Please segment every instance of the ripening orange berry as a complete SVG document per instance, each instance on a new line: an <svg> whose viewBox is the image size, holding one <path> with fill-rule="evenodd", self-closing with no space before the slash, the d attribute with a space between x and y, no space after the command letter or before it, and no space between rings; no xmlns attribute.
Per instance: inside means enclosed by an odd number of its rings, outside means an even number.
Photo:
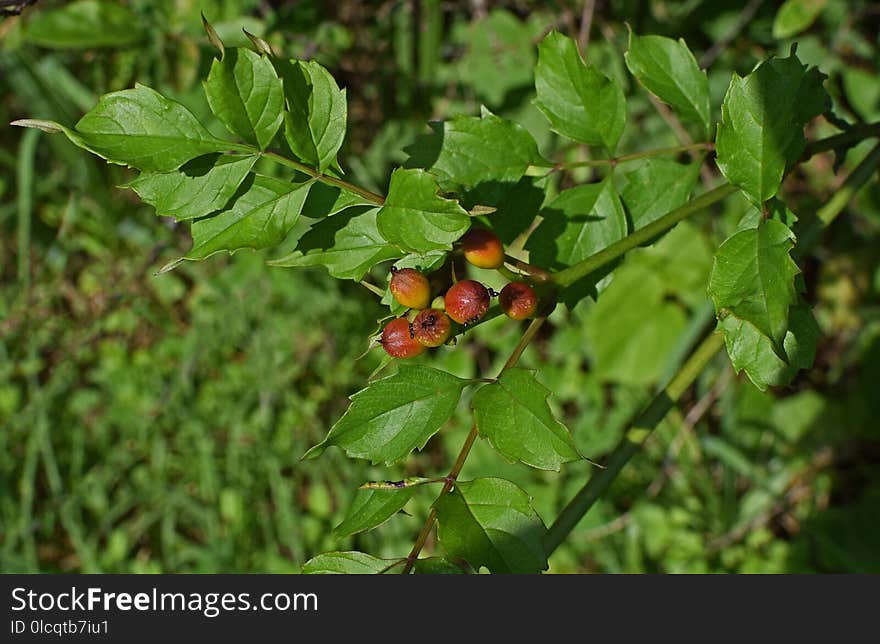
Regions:
<svg viewBox="0 0 880 644"><path fill-rule="evenodd" d="M489 269L499 268L503 265L505 256L503 244L496 234L488 229L480 228L470 228L461 239L462 248L465 259L471 264L480 268Z"/></svg>
<svg viewBox="0 0 880 644"><path fill-rule="evenodd" d="M409 358L417 356L425 351L425 346L418 342L415 338L409 321L405 318L398 318L389 322L383 329L381 338L379 341L382 346L389 355L395 358Z"/></svg>
<svg viewBox="0 0 880 644"><path fill-rule="evenodd" d="M390 283L390 290L396 301L406 307L419 310L427 307L431 301L430 284L427 278L420 272L411 268L398 269L392 266L392 277Z"/></svg>
<svg viewBox="0 0 880 644"><path fill-rule="evenodd" d="M482 318L488 310L490 303L490 294L484 285L474 280L461 280L452 285L445 295L445 306L447 315L453 320L461 324L471 324Z"/></svg>
<svg viewBox="0 0 880 644"><path fill-rule="evenodd" d="M532 317L537 309L538 301L537 295L532 287L522 282L510 282L502 290L499 296L499 305L503 312L509 317L516 320L522 320Z"/></svg>
<svg viewBox="0 0 880 644"><path fill-rule="evenodd" d="M415 339L426 347L437 347L445 343L451 333L451 322L449 318L442 310L432 308L421 311L412 322Z"/></svg>

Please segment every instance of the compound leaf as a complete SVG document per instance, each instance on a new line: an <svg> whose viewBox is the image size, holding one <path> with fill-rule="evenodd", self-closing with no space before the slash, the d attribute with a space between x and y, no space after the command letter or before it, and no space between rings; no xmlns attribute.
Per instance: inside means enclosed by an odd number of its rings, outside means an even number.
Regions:
<svg viewBox="0 0 880 644"><path fill-rule="evenodd" d="M627 209L634 229L641 228L671 211L683 205L688 201L699 176L700 165L696 163L683 165L666 159L647 159L639 168L625 175L626 183L621 191L621 198Z"/></svg>

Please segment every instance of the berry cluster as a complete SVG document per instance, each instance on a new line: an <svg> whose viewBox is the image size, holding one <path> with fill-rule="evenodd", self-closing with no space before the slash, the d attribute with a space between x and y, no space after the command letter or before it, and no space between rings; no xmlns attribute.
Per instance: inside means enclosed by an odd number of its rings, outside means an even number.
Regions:
<svg viewBox="0 0 880 644"><path fill-rule="evenodd" d="M409 315L390 321L384 328L379 341L388 354L396 358L408 358L418 356L430 347L437 347L447 342L453 334L453 323L466 327L479 321L489 310L491 297L498 296L501 309L509 317L516 320L526 319L534 315L538 304L537 295L532 287L522 282L508 282L499 295L476 280L468 279L457 281L449 288L444 296L431 299L430 281L417 269L392 267L390 290L396 301L410 309ZM461 247L465 260L474 266L487 269L499 268L503 265L505 256L503 245L495 233L487 229L473 228L461 238Z"/></svg>

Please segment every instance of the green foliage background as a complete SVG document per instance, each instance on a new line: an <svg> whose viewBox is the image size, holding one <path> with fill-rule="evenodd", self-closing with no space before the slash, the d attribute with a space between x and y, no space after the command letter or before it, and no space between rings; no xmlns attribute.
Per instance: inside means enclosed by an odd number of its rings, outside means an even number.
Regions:
<svg viewBox="0 0 880 644"><path fill-rule="evenodd" d="M299 462L304 451L321 440L378 363L378 354L362 355L382 309L374 296L354 283L334 280L322 271L268 267L268 255L248 252L187 264L158 277L155 271L188 249L186 228L158 218L122 185L135 175L82 152L60 137L1 126L0 145L0 567L3 572L294 572L319 551L355 549L386 557L407 552L433 497L419 487L409 508L377 531L339 539L332 536L361 481L388 478L388 470L350 459L331 448L318 460ZM823 331L815 366L785 388L761 393L720 358L707 370L681 412L673 413L550 562L550 572L880 572L880 396L880 188L875 180L834 225L804 270L807 296ZM198 16L203 10L227 45L246 45L242 26L289 57L316 58L347 88L349 134L339 159L357 184L385 193L391 169L407 160L403 148L426 130L426 121L479 112L481 105L527 126L546 157L582 161L579 147L561 148L532 101L536 44L552 27L577 38L585 15L581 2L491 2L481 11L464 2L299 2L267 4L249 0L44 2L0 23L0 123L27 116L74 123L102 94L144 82L184 103L215 132L200 85L213 57ZM630 254L598 301L558 310L521 360L553 393L550 402L583 453L598 461L620 438L624 423L664 372L666 356L704 306L713 250L749 208L745 199L728 199L722 215L682 224L654 246ZM614 0L596 3L586 58L625 86L630 113L618 149L657 148L681 143L623 67L626 29L685 38L699 58L715 60L708 78L714 111L731 79L773 53L785 55L796 39L800 58L825 72L837 113L854 122L880 119L880 18L869 2L750 2L740 2ZM547 522L590 474L588 462L568 464L559 475L505 463L481 440L465 467L463 477L502 476L523 485ZM458 348L433 354L429 361L463 378L495 370L518 338L518 328L499 320L479 326ZM837 187L830 156L818 156L789 177L783 189L802 217L814 212ZM398 469L399 478L437 472L449 464L470 425L465 400L455 421ZM840 162L851 169L869 148L862 145ZM523 216L532 217L539 206L524 196ZM592 179L591 169L575 171L578 182ZM822 136L819 120L807 133Z"/></svg>

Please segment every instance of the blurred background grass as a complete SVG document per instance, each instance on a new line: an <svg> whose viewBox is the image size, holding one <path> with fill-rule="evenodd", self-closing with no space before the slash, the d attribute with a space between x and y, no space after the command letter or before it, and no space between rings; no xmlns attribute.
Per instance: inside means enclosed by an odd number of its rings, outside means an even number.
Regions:
<svg viewBox="0 0 880 644"><path fill-rule="evenodd" d="M322 437L379 362L375 353L360 358L382 309L370 293L355 283L334 281L323 272L269 268L263 254L244 252L154 276L157 269L189 247L187 228L161 219L121 186L134 175L75 148L62 138L0 125L0 570L7 572L295 572L309 557L329 549L356 549L387 556L406 553L431 501L430 493L416 495L408 510L373 532L336 542L330 535L361 481L444 472L469 426L466 399L453 422L420 453L392 470L347 459L337 449L304 464L299 456ZM264 38L287 57L316 57L349 91L349 137L340 159L354 182L383 192L390 169L407 159L403 147L425 129L425 122L487 107L528 127L547 156L584 159L549 132L531 102L535 43L553 27L579 38L589 60L626 87L630 119L620 147L626 151L675 145L681 140L621 66L627 28L684 38L709 70L715 115L733 70L745 74L758 60L798 44L801 58L825 71L838 114L853 122L880 119L877 3L829 0L812 23L773 32L780 2L617 0L590 2L511 2L174 0L66 3L41 0L18 17L0 19L0 123L31 116L72 124L101 94L144 82L181 101L215 129L200 88L213 54L202 34L199 12L204 11L228 45L245 45L241 27ZM824 332L815 366L786 389L762 394L720 360L707 370L682 411L673 414L551 561L552 572L880 572L880 305L880 189L875 181L836 224L804 268L808 295ZM632 253L598 303L559 311L522 359L554 393L551 403L586 454L599 461L620 437L626 419L660 375L665 359L703 304L713 249L744 212L746 203L730 198L723 212L682 225L653 247ZM588 463L573 464L557 475L509 465L480 442L468 462L464 476L502 475L524 485L547 523L589 475ZM515 342L520 329L501 320L479 327L460 347L432 355L431 362L458 375L489 374ZM809 216L839 185L830 156L819 156L790 177L784 188L798 216ZM848 154L843 173L866 153L864 145ZM811 138L834 132L825 122L811 125ZM556 188L593 179L587 168Z"/></svg>

